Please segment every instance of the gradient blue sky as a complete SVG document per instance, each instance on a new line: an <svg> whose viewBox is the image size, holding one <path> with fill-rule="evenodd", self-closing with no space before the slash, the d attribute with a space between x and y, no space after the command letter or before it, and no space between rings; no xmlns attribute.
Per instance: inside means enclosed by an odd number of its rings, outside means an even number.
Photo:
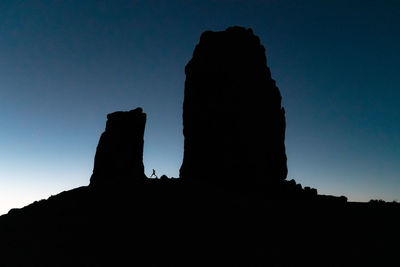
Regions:
<svg viewBox="0 0 400 267"><path fill-rule="evenodd" d="M150 175L153 168L160 174L177 177L183 154L182 121L181 117L185 77L183 68L190 58L201 33L206 30L223 30L229 26L238 25L252 28L266 48L268 64L282 94L287 117L286 145L289 171L288 178L318 189L319 193L348 196L350 200L365 201L374 198L400 201L400 67L400 1L284 1L280 0L262 1L157 1L3 0L0 7L0 215L14 207L21 207L35 200L46 198L61 191L88 184L92 169L95 151L100 134L104 130L107 113L142 107L148 116L145 134L144 161L146 173Z"/></svg>

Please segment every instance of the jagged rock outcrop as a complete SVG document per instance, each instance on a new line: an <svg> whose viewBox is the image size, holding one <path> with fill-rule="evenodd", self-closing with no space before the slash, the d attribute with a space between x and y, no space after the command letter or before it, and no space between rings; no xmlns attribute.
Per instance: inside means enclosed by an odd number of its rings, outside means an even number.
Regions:
<svg viewBox="0 0 400 267"><path fill-rule="evenodd" d="M224 31L217 32L207 31L202 34L199 42L194 51L193 56L185 68L186 77L183 110L184 156L179 177L190 180L208 180L212 183L243 187L264 187L271 183L285 179L287 175L286 155L284 142L285 136L285 113L281 105L281 96L266 64L265 48L261 45L258 37L253 34L252 30L239 27L231 27Z"/></svg>
<svg viewBox="0 0 400 267"><path fill-rule="evenodd" d="M107 115L106 129L102 134L98 144L95 157L93 173L90 180L90 185L126 182L131 182L135 180L142 180L146 177L144 173L143 156L143 146L144 142L143 138L146 120L146 115L141 108L137 108L127 112L118 111Z"/></svg>

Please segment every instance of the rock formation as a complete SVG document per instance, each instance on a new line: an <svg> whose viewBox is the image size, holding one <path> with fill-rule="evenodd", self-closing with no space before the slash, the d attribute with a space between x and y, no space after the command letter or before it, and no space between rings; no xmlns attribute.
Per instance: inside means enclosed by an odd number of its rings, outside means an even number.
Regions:
<svg viewBox="0 0 400 267"><path fill-rule="evenodd" d="M231 27L224 31L218 32L207 31L202 34L199 42L194 51L192 58L186 66L185 71L186 77L183 109L184 157L180 172L180 177L186 180L199 180L219 184L234 186L242 188L246 186L262 188L273 182L285 179L287 175L286 156L284 143L285 133L285 113L281 105L281 96L266 64L265 48L261 45L258 37L253 34L252 30L239 27Z"/></svg>
<svg viewBox="0 0 400 267"><path fill-rule="evenodd" d="M106 129L102 134L98 144L95 157L93 173L90 180L90 185L99 184L108 184L112 183L129 182L136 180L142 180L146 177L144 173L143 156L143 139L146 120L146 114L142 112L142 108L138 108L127 112L118 111L107 115Z"/></svg>

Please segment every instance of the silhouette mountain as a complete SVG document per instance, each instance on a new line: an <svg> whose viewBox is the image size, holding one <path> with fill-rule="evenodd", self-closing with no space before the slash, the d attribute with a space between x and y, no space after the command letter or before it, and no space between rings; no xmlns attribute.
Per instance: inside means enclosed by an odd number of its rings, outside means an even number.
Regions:
<svg viewBox="0 0 400 267"><path fill-rule="evenodd" d="M147 179L144 173L143 157L143 139L146 117L141 108L125 112L117 112L107 115L106 131L101 135L96 154L90 185L74 189L31 204L21 209L13 209L6 215L0 217L0 266L395 266L399 264L398 253L400 204L380 201L365 203L348 202L345 197L318 195L316 189L304 187L292 180L286 180L287 170L284 142L285 120L280 94L268 70L263 47L251 30L233 26L222 32L204 32L186 69L185 95L183 116L185 143L184 158L180 172L180 180L161 175L160 179Z"/></svg>

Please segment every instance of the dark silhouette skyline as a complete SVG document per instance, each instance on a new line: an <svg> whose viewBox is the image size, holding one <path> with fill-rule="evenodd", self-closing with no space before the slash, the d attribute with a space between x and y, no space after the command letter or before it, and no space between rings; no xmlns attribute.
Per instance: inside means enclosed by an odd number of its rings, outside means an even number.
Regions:
<svg viewBox="0 0 400 267"><path fill-rule="evenodd" d="M294 179L301 184L316 188L322 194L345 195L352 201L367 201L371 199L400 200L399 120L399 45L400 10L398 1L323 1L311 0L306 2L286 1L159 1L95 0L49 1L45 0L23 1L0 2L0 75L1 80L0 109L0 215L15 207L22 207L36 200L89 183L98 137L104 130L104 116L115 111L142 107L150 118L145 125L143 163L147 177L154 168L159 176L178 177L183 157L184 145L182 118L184 67L192 56L194 46L198 43L200 34L206 30L219 31L233 25L251 27L267 50L268 65L282 96L285 112L287 133L285 139L288 167L288 180Z"/></svg>
<svg viewBox="0 0 400 267"><path fill-rule="evenodd" d="M89 186L82 186L33 203L21 209L13 209L6 215L0 216L0 264L6 266L255 266L390 266L399 264L396 242L400 239L400 204L377 201L366 203L348 202L346 197L318 194L317 190L286 179L287 168L284 147L284 113L279 92L268 71L263 48L250 28L232 27L224 31L203 33L192 59L186 67L185 100L183 107L185 149L180 180L163 175L158 179L148 179L144 173L143 154L145 143L143 139L147 117L142 108L114 112L107 115L106 129L100 136ZM247 142L252 135L252 125L241 120L235 121L238 116L235 96L228 99L233 102L223 104L225 120L214 120L212 115L219 115L219 106L210 111L204 108L220 99L210 88L234 94L240 91L241 99L249 99L251 103L263 103L264 109L256 108L239 109L250 122L268 123L268 132L261 135L253 142ZM254 178L251 172L245 172L248 167L248 157L254 157L244 149L252 150L254 143L260 143L264 153L256 153L254 160L265 166L264 176ZM221 136L229 140L234 139L239 148L227 146ZM195 61L204 63L203 68L194 68ZM221 154L221 147L228 150L229 154ZM239 132L239 125L250 131ZM233 169L220 170L222 165ZM247 68L242 69L238 66L246 63ZM209 133L204 133L204 127L209 127ZM225 49L219 51L221 43ZM226 87L215 88L215 84Z"/></svg>

